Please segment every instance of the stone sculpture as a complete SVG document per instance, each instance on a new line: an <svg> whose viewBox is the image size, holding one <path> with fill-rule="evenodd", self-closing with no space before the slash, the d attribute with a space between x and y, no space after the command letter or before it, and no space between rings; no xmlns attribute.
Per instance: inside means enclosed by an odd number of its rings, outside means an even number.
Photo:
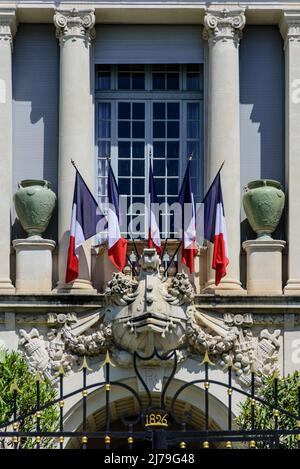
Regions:
<svg viewBox="0 0 300 469"><path fill-rule="evenodd" d="M261 329L258 335L253 333L253 319L250 313L243 314L219 313L201 310L195 303L194 290L186 273L177 273L173 279L164 278L160 270L160 260L154 249L145 249L140 261L141 269L139 281L133 280L129 274L114 273L105 290L105 305L97 310L75 313L60 314L52 313L48 315L48 331L47 340L43 340L36 328L29 333L20 329L21 343L32 366L49 376L63 366L66 372L72 372L75 364L81 356L97 357L109 349L114 361L118 366L131 367L133 354L136 350L141 356L150 356L155 349L161 354L176 349L178 361L182 361L189 357L193 357L200 361L207 350L215 365L225 369L229 363L233 363L233 370L237 378L243 386L249 386L251 382L251 369L253 365L259 373L271 373L277 367L280 329ZM146 366L155 367L159 361L154 357ZM258 385L261 380L257 378Z"/></svg>

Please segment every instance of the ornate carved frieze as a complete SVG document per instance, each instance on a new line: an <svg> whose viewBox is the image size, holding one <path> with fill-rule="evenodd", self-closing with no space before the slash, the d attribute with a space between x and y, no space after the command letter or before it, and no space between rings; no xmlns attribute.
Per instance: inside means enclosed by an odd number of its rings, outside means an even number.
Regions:
<svg viewBox="0 0 300 469"><path fill-rule="evenodd" d="M284 314L280 314L276 313L277 314L257 314L253 315L253 320L256 325L274 325L279 326L284 324Z"/></svg>
<svg viewBox="0 0 300 469"><path fill-rule="evenodd" d="M5 9L1 10L0 8L0 45L8 43L12 48L13 42L13 38L16 33L17 27L16 15L16 11L13 9Z"/></svg>
<svg viewBox="0 0 300 469"><path fill-rule="evenodd" d="M114 363L123 367L133 367L133 354L136 350L141 356L148 357L156 350L160 355L176 348L179 363L190 356L201 362L204 353L208 351L212 361L218 366L225 369L231 360L236 377L243 386L249 386L251 382L251 367L262 373L271 373L278 365L279 338L281 331L275 328L269 318L270 329L265 328L267 324L257 325L251 313L222 313L204 310L196 306L194 300L194 290L186 273L179 273L171 280L161 275L159 260L155 249L145 249L141 261L142 268L138 282L133 280L130 275L115 272L105 291L106 305L96 310L77 313L48 313L47 322L42 326L35 325L30 329L27 322L19 331L20 345L33 369L37 369L49 377L54 377L61 365L68 372L73 372L83 356L98 357L110 350ZM155 367L160 361L154 356L147 363L146 367ZM167 359L164 366L168 366Z"/></svg>
<svg viewBox="0 0 300 469"><path fill-rule="evenodd" d="M285 48L289 41L294 42L300 42L300 15L299 11L296 12L290 11L288 12L284 12L281 19L279 26L280 31L282 36L284 40Z"/></svg>
<svg viewBox="0 0 300 469"><path fill-rule="evenodd" d="M23 328L19 330L19 345L23 348L30 367L34 371L39 371L44 374L44 376L50 379L52 378L51 372L50 355L47 349L45 341L36 328L32 328L30 332L26 332Z"/></svg>
<svg viewBox="0 0 300 469"><path fill-rule="evenodd" d="M241 37L241 32L245 25L246 21L243 9L229 10L225 8L221 10L215 9L208 9L205 15L204 20L204 39L206 39L214 45L217 41L227 42L228 41L233 41L236 46L238 45Z"/></svg>
<svg viewBox="0 0 300 469"><path fill-rule="evenodd" d="M75 41L79 39L83 39L87 44L95 37L95 31L94 27L95 23L95 17L94 10L79 10L74 8L71 10L56 10L54 17L54 23L57 29L57 36L62 44L69 39Z"/></svg>

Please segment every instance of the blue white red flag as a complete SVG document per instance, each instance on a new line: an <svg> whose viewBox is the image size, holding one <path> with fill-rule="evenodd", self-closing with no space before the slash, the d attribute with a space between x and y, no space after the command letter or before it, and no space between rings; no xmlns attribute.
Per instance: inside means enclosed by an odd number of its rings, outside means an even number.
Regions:
<svg viewBox="0 0 300 469"><path fill-rule="evenodd" d="M223 277L226 275L226 269L229 262L228 255L227 237L224 206L222 192L220 171L215 178L204 198L197 216L198 228L200 236L204 235L204 238L214 244L212 267L215 271L215 284L218 285Z"/></svg>
<svg viewBox="0 0 300 469"><path fill-rule="evenodd" d="M196 240L196 226L194 202L194 198L191 186L190 171L190 160L189 160L182 185L180 191L178 198L178 202L182 208L182 261L189 269L192 274L194 271L194 259L196 255L197 251Z"/></svg>
<svg viewBox="0 0 300 469"><path fill-rule="evenodd" d="M118 271L122 271L126 264L127 242L125 238L121 237L119 222L119 195L118 186L110 164L109 163L108 180L108 199L109 203L108 216L108 255L110 259L116 266L120 270Z"/></svg>
<svg viewBox="0 0 300 469"><path fill-rule="evenodd" d="M98 231L98 224L105 216L100 211L98 204L89 189L78 171L76 169L76 175L73 200L70 234L66 275L66 283L73 281L78 277L79 269L79 256L78 251L80 246L88 239L95 235Z"/></svg>
<svg viewBox="0 0 300 469"><path fill-rule="evenodd" d="M157 193L156 195L155 185L152 168L151 161L150 159L149 174L149 196L148 215L149 213L148 221L149 225L148 234L148 248L155 248L158 254L161 255L161 245L159 223L159 215Z"/></svg>

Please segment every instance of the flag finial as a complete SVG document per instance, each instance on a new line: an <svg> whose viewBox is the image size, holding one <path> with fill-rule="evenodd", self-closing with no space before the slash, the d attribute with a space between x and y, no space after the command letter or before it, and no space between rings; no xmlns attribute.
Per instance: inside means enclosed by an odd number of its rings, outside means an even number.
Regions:
<svg viewBox="0 0 300 469"><path fill-rule="evenodd" d="M77 168L74 160L71 158L71 162L75 169L77 170Z"/></svg>
<svg viewBox="0 0 300 469"><path fill-rule="evenodd" d="M219 173L222 169L225 163L225 160L224 160L221 165L219 171Z"/></svg>

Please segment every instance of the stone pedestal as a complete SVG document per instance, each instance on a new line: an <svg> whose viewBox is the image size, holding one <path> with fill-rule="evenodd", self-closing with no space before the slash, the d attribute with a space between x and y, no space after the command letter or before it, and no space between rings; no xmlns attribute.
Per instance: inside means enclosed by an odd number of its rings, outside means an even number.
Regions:
<svg viewBox="0 0 300 469"><path fill-rule="evenodd" d="M52 287L52 252L54 249L56 244L53 240L41 239L28 239L17 239L13 241L13 245L16 252L16 293L51 293Z"/></svg>
<svg viewBox="0 0 300 469"><path fill-rule="evenodd" d="M285 241L269 239L257 239L243 242L243 247L247 254L247 293L251 295L282 295L282 251L285 246Z"/></svg>
<svg viewBox="0 0 300 469"><path fill-rule="evenodd" d="M108 257L107 247L104 243L103 245L92 248L92 271L93 285L97 287L100 292L105 292L104 291L107 286L107 282L112 279L113 272L117 272L117 269Z"/></svg>

